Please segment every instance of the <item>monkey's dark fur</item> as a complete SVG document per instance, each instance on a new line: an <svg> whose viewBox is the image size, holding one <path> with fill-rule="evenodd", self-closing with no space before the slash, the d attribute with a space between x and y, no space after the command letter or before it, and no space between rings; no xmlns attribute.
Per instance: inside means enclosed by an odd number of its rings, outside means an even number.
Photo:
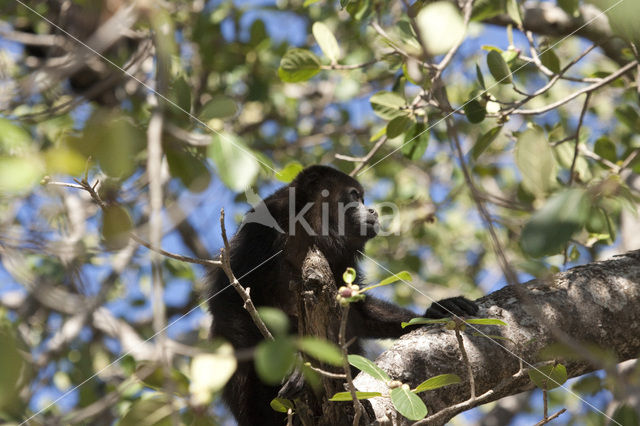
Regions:
<svg viewBox="0 0 640 426"><path fill-rule="evenodd" d="M255 306L271 306L279 308L292 317L291 323L295 328L295 299L290 294L289 282L301 279L301 264L309 248L315 244L327 259L337 285L341 285L343 272L349 267L357 268L359 251L363 251L366 241L376 235L378 225L376 212L363 205L364 190L356 180L341 172L327 166L311 166L302 171L289 185L281 188L248 213L242 226L229 244L232 270L243 286L251 287L250 296ZM278 393L280 387L264 385L258 378L251 362L242 362L224 390L223 397L241 426L283 425L287 417L272 410L269 403ZM263 338L243 306L243 302L221 269L215 269L210 273L211 289L210 310L213 316L212 336L225 338L237 349L255 347ZM404 333L399 323L418 316L413 312L367 295L364 301L353 304L348 319L348 338L355 336L362 338L396 338ZM425 317L438 318L454 314L463 316L477 313L477 306L462 296L441 301L426 310ZM309 202L312 206L302 215L310 227L298 222L290 232L290 189L295 190L295 215L301 214ZM255 222L264 218L259 215L266 207L280 229ZM349 348L354 354L362 350L358 341ZM340 210L340 203L352 205L348 210Z"/></svg>

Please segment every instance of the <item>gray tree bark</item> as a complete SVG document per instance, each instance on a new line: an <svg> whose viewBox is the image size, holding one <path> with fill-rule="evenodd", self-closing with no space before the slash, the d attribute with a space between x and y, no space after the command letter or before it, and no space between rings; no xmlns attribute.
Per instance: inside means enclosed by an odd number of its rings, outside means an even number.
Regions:
<svg viewBox="0 0 640 426"><path fill-rule="evenodd" d="M506 322L509 326L468 326L463 335L464 346L469 357L475 381L476 399L469 402L470 389L467 373L454 332L439 326L424 326L402 337L376 360L376 364L395 379L414 387L426 379L440 374L453 373L461 377L462 383L420 394L429 409L429 414L424 424L443 424L458 413L478 405L534 388L525 371L542 362L540 351L558 342L562 343L580 356L553 355L552 359L564 363L571 378L605 367L604 351L620 362L637 357L640 352L640 250L630 252L607 261L590 263L543 279L533 280L517 287L509 286L477 300L480 307L479 317L497 318ZM379 397L370 400L378 421L396 424L409 424L408 420L394 410L389 398ZM388 394L387 385L361 372L354 382L359 391L376 391ZM478 332L487 335L498 335L504 338L499 340L481 336Z"/></svg>

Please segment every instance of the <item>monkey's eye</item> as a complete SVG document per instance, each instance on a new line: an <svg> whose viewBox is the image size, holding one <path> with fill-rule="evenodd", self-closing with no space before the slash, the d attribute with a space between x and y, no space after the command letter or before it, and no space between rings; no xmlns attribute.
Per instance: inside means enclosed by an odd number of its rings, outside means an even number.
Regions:
<svg viewBox="0 0 640 426"><path fill-rule="evenodd" d="M358 190L354 188L353 187L350 191L350 195L351 199L355 200L359 200L361 197L361 196Z"/></svg>

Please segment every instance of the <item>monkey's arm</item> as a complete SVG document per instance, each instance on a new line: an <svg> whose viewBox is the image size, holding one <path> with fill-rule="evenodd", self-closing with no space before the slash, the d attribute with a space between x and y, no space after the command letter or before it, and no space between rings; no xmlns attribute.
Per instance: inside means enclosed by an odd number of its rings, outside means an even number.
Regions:
<svg viewBox="0 0 640 426"><path fill-rule="evenodd" d="M367 295L364 300L351 305L352 307L349 313L349 324L351 333L359 337L368 338L395 338L400 336L406 332L401 328L401 323L419 316L418 314L390 303Z"/></svg>
<svg viewBox="0 0 640 426"><path fill-rule="evenodd" d="M401 323L406 322L413 318L420 316L411 311L382 300L367 296L363 301L353 304L349 315L353 315L349 322L351 332L355 335L365 338L396 338L409 331L401 329ZM475 303L461 296L441 300L433 303L426 311L423 316L427 318L437 319L454 316L473 316L479 311Z"/></svg>

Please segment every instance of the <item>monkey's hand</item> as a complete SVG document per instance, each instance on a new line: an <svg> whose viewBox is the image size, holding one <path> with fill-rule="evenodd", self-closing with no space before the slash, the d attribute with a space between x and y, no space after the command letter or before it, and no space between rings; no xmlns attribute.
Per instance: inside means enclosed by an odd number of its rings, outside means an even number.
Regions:
<svg viewBox="0 0 640 426"><path fill-rule="evenodd" d="M469 300L462 296L455 297L444 299L433 303L426 311L424 315L425 318L436 319L451 317L455 315L462 317L465 316L474 316L478 311L478 307L475 302Z"/></svg>
<svg viewBox="0 0 640 426"><path fill-rule="evenodd" d="M292 400L300 396L303 392L305 384L304 378L302 372L296 368L287 379L286 379L278 393L278 397Z"/></svg>

